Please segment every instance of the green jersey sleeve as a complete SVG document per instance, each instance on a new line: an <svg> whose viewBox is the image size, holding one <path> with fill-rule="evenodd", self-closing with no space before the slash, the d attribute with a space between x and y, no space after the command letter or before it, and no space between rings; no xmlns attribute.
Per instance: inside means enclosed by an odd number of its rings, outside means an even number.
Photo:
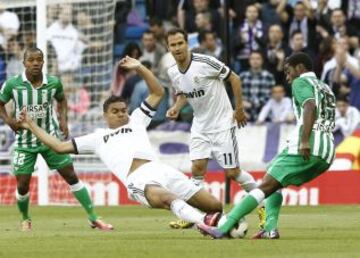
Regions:
<svg viewBox="0 0 360 258"><path fill-rule="evenodd" d="M6 81L2 86L0 92L0 100L1 102L6 103L8 102L13 98L12 87L11 83L10 83Z"/></svg>
<svg viewBox="0 0 360 258"><path fill-rule="evenodd" d="M302 79L298 79L294 81L292 85L292 94L297 103L301 106L303 106L306 101L310 99L315 99L314 89L312 85L304 80Z"/></svg>
<svg viewBox="0 0 360 258"><path fill-rule="evenodd" d="M57 101L59 101L63 99L64 95L64 91L63 86L60 80L60 79L57 78L56 83L56 91L54 97Z"/></svg>

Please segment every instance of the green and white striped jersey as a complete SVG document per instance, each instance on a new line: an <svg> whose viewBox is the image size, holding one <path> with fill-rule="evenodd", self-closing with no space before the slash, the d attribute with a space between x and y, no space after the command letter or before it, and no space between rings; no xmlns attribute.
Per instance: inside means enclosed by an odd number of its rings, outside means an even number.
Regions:
<svg viewBox="0 0 360 258"><path fill-rule="evenodd" d="M0 101L6 103L13 99L15 105L16 117L18 116L23 107L27 107L27 112L32 119L36 121L37 125L45 130L50 134L58 137L60 132L57 120L53 106L53 99L60 100L64 97L63 86L58 78L54 76L50 76L43 74L43 83L41 87L35 88L32 85L27 79L24 72L23 74L15 76L7 80L3 85L0 91ZM43 145L29 130L22 129L16 136L16 142L15 144L17 148L32 149Z"/></svg>
<svg viewBox="0 0 360 258"><path fill-rule="evenodd" d="M292 82L293 107L297 121L297 125L295 130L288 141L288 154L298 154L299 150L303 126L303 117L304 111L303 107L306 101L311 99L315 100L316 106L316 113L315 122L310 137L310 146L312 155L320 157L330 164L334 160L335 150L333 136L332 132L335 125L335 97L328 85L316 78L315 73L311 72L303 74Z"/></svg>

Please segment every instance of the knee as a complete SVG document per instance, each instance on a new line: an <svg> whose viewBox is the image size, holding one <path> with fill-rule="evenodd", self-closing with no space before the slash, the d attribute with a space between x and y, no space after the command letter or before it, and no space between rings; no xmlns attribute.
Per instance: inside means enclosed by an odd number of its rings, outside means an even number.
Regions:
<svg viewBox="0 0 360 258"><path fill-rule="evenodd" d="M227 169L226 172L226 177L233 180L236 180L240 173L240 169L238 168L230 168L232 169Z"/></svg>
<svg viewBox="0 0 360 258"><path fill-rule="evenodd" d="M204 175L206 171L206 164L204 164L201 162L193 162L192 165L192 173L195 175Z"/></svg>
<svg viewBox="0 0 360 258"><path fill-rule="evenodd" d="M17 190L20 195L24 195L28 193L29 191L29 184L25 182L18 182L17 185Z"/></svg>

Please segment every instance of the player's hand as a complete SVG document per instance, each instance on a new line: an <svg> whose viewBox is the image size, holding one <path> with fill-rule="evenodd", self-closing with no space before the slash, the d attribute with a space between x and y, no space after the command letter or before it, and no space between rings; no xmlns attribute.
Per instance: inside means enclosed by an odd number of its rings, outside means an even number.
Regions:
<svg viewBox="0 0 360 258"><path fill-rule="evenodd" d="M171 108L167 110L166 115L167 118L172 120L176 120L178 117L180 112L179 111L179 110L174 107L171 107Z"/></svg>
<svg viewBox="0 0 360 258"><path fill-rule="evenodd" d="M59 125L60 129L63 134L66 140L68 138L69 134L68 124L66 119L65 118L61 118L59 122Z"/></svg>
<svg viewBox="0 0 360 258"><path fill-rule="evenodd" d="M238 128L245 127L246 123L247 123L247 119L245 113L243 109L236 109L234 112L233 117L236 122L237 122Z"/></svg>
<svg viewBox="0 0 360 258"><path fill-rule="evenodd" d="M28 116L27 111L25 106L21 111L16 121L16 123L18 127L18 129L22 128L27 129L29 128L29 123L32 121L31 118Z"/></svg>
<svg viewBox="0 0 360 258"><path fill-rule="evenodd" d="M141 64L141 62L139 60L132 58L128 56L127 56L123 58L119 61L120 68L121 67L129 70L136 69L140 68Z"/></svg>
<svg viewBox="0 0 360 258"><path fill-rule="evenodd" d="M310 159L310 146L308 142L306 143L301 142L300 145L299 152L301 156L302 156L305 161L311 160Z"/></svg>
<svg viewBox="0 0 360 258"><path fill-rule="evenodd" d="M18 121L14 119L11 119L8 123L8 124L12 130L16 133L22 128L21 123Z"/></svg>

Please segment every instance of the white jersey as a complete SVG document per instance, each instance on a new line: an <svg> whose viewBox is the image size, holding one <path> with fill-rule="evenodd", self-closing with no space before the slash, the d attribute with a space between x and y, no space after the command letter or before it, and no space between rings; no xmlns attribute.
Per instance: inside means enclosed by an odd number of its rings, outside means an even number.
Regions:
<svg viewBox="0 0 360 258"><path fill-rule="evenodd" d="M169 76L177 94L183 94L186 98L188 102L192 107L194 111L194 117L191 131L199 133L212 133L226 130L236 125L233 119L233 111L230 100L225 89L224 81L230 76L231 70L225 64L210 56L195 53L191 53L191 61L187 69L182 73L178 68L176 64L168 69Z"/></svg>
<svg viewBox="0 0 360 258"><path fill-rule="evenodd" d="M134 158L153 161L158 159L151 145L146 129L156 111L148 104L144 101L139 108L135 109L131 115L129 123L116 129L98 129L93 133L84 136L73 138L72 140L74 147L76 153L96 153L105 164L121 181L124 184L131 165Z"/></svg>

